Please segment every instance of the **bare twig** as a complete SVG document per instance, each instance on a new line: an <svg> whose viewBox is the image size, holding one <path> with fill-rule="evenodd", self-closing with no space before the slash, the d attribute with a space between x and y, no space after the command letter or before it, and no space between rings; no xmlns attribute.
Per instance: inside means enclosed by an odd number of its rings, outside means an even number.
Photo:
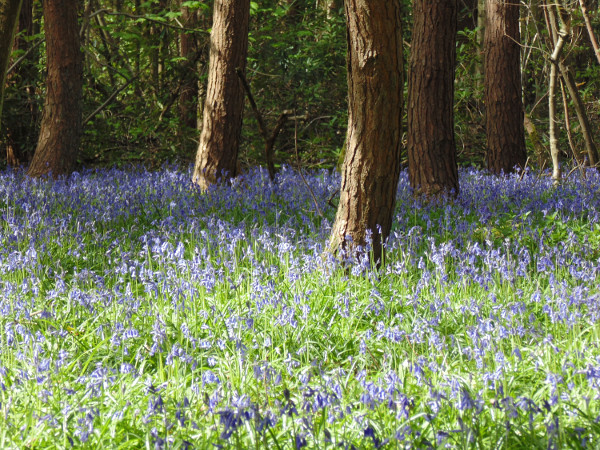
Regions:
<svg viewBox="0 0 600 450"><path fill-rule="evenodd" d="M273 155L272 149L274 144L275 139L286 119L283 113L278 120L276 128L274 131L274 138L270 140L263 117L257 106L251 91L250 86L241 68L236 68L236 72L245 90L252 109L256 117L261 135L265 141L265 156L270 180L274 182L275 176L275 170L272 157ZM272 148L268 148L270 142Z"/></svg>
<svg viewBox="0 0 600 450"><path fill-rule="evenodd" d="M122 86L113 92L100 106L84 119L83 124L84 125L86 124L94 117L113 101L116 96L138 78L138 76L135 76L130 79Z"/></svg>
<svg viewBox="0 0 600 450"><path fill-rule="evenodd" d="M575 167L572 168L566 176L565 179L569 177L572 173L579 169L582 179L586 179L585 167L584 167L583 163L579 163L576 159L575 161L576 163Z"/></svg>
<svg viewBox="0 0 600 450"><path fill-rule="evenodd" d="M569 144L571 150L571 154L573 158L576 163L576 167L579 166L579 161L577 155L575 146L572 135L571 126L570 113L569 113L567 97L565 89L565 82L561 77L560 81L561 95L562 95L565 123L565 127Z"/></svg>
<svg viewBox="0 0 600 450"><path fill-rule="evenodd" d="M122 16L138 20L144 20L150 22L159 24L165 27L175 29L181 31L187 31L197 33L209 34L209 31L201 29L194 28L190 28L171 24L162 20L152 18L145 15L138 15L122 12L116 12L105 9L101 9L94 12L90 17L92 17L99 14L103 14L115 16Z"/></svg>
<svg viewBox="0 0 600 450"><path fill-rule="evenodd" d="M339 189L338 189L334 191L328 199L327 202L331 207L335 208L337 206L332 203L333 198L338 194L339 194Z"/></svg>
<svg viewBox="0 0 600 450"><path fill-rule="evenodd" d="M242 83L247 95L252 109L258 121L259 129L261 135L265 140L268 139L268 133L265 126L264 120L260 111L257 106L253 96L248 82L241 68L236 68L236 72Z"/></svg>
<svg viewBox="0 0 600 450"><path fill-rule="evenodd" d="M526 171L529 161L529 159L531 158L527 157L526 162L521 172L519 179L519 181L522 181L523 178L526 172Z"/></svg>
<svg viewBox="0 0 600 450"><path fill-rule="evenodd" d="M83 47L83 51L89 56L90 56L93 61L94 62L100 66L105 68L109 71L114 72L127 81L128 80L129 80L128 74L124 74L118 69L114 67L110 64L107 64L99 60L97 56L88 49L85 47ZM132 73L134 72L129 72Z"/></svg>
<svg viewBox="0 0 600 450"><path fill-rule="evenodd" d="M298 165L298 169L299 173L311 196L315 205L318 215L322 218L324 217L319 207L318 202L314 193L312 189L305 178L302 170L298 152L298 130L297 121L295 118L294 123L294 145L296 157Z"/></svg>
<svg viewBox="0 0 600 450"><path fill-rule="evenodd" d="M273 160L274 146L275 142L283 127L288 120L294 120L296 124L297 119L307 119L307 115L301 116L297 115L289 116L294 112L289 110L284 110L280 115L271 134L268 133L263 116L257 106L251 91L250 86L243 72L240 68L236 68L236 72L241 81L249 100L252 109L256 117L259 127L259 131L265 142L265 156L270 179L273 182L275 178L275 168Z"/></svg>
<svg viewBox="0 0 600 450"><path fill-rule="evenodd" d="M42 43L46 39L42 38L34 44L9 67L6 73L6 75L10 74L23 60L27 58L28 55Z"/></svg>
<svg viewBox="0 0 600 450"><path fill-rule="evenodd" d="M546 160L544 160L534 184L538 182L541 177L546 166Z"/></svg>

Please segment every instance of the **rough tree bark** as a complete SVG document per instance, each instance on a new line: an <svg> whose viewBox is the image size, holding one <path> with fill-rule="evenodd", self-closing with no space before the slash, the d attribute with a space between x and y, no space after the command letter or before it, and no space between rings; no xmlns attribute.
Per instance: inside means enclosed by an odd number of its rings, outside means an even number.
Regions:
<svg viewBox="0 0 600 450"><path fill-rule="evenodd" d="M330 240L331 251L341 250L354 251L358 245L365 246L369 232L372 232L372 262L377 263L382 258L382 243L390 233L400 167L403 72L401 17L400 0L346 0L345 5L348 28L347 36L348 48L347 68L348 74L349 115L347 137L347 149L343 166L339 205Z"/></svg>
<svg viewBox="0 0 600 450"><path fill-rule="evenodd" d="M242 83L236 72L238 68L245 72L248 41L249 9L250 5L249 0L216 0L214 4L213 26L211 34L211 40L208 84L203 116L203 125L192 180L204 190L223 176L228 178L235 177L237 173L237 161L242 122L243 107L245 95Z"/></svg>
<svg viewBox="0 0 600 450"><path fill-rule="evenodd" d="M451 192L458 193L459 187L455 145L453 104L454 98L455 44L457 16L457 0L415 0L413 8L414 22L408 85L408 154L410 183L416 193L431 196Z"/></svg>
<svg viewBox="0 0 600 450"><path fill-rule="evenodd" d="M79 149L81 134L81 107L83 75L83 62L77 17L80 4L79 0L45 0L43 4L46 43L47 63L46 95L42 117L41 128L35 153L27 174L35 178L50 173L55 177L69 173L74 167Z"/></svg>
<svg viewBox="0 0 600 450"><path fill-rule="evenodd" d="M485 93L487 152L486 157L488 170L496 174L513 172L515 166L524 167L527 160L525 137L520 62L519 3L512 0L487 0L487 18L485 36Z"/></svg>
<svg viewBox="0 0 600 450"><path fill-rule="evenodd" d="M4 94L5 81L5 77L11 52L13 39L20 11L22 0L0 0L0 43L2 43L0 47L0 120L1 118Z"/></svg>

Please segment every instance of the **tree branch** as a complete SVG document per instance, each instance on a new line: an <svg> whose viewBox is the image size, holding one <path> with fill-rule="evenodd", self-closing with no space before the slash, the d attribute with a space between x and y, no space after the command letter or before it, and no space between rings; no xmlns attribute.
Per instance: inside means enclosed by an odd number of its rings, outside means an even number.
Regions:
<svg viewBox="0 0 600 450"><path fill-rule="evenodd" d="M34 44L20 57L9 67L6 73L6 75L10 74L25 58L46 39L43 38Z"/></svg>
<svg viewBox="0 0 600 450"><path fill-rule="evenodd" d="M132 82L138 78L138 76L135 76L130 79L121 87L114 91L100 106L89 115L84 120L82 124L83 125L87 124L90 120L103 110L104 110L106 106L110 104L118 94L131 84Z"/></svg>
<svg viewBox="0 0 600 450"><path fill-rule="evenodd" d="M138 15L122 12L116 12L105 9L101 9L94 12L91 16L92 17L99 14L103 14L115 16L122 16L138 20L140 19L159 24L165 27L175 29L181 31L187 31L197 33L209 34L210 33L206 30L194 28L190 28L177 25L173 25L167 22L149 17L145 15Z"/></svg>

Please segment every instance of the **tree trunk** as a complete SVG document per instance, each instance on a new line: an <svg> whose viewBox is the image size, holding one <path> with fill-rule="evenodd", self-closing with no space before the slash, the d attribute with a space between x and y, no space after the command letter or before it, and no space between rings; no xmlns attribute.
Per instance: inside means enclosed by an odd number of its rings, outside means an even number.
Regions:
<svg viewBox="0 0 600 450"><path fill-rule="evenodd" d="M549 142L553 168L552 178L555 184L559 183L562 176L562 173L560 165L560 154L558 146L557 119L556 104L556 90L558 78L558 71L555 63L552 62L549 83L549 90L548 94L549 98Z"/></svg>
<svg viewBox="0 0 600 450"><path fill-rule="evenodd" d="M179 113L180 123L189 129L197 130L198 76L197 66L194 62L197 58L197 53L199 49L197 38L194 34L184 31L180 32L180 56L185 59L183 67L184 71L181 75L183 79L179 95ZM181 19L182 25L187 28L195 28L198 21L198 12L182 5L181 10L182 14ZM189 133L180 131L181 143L185 154L188 154L194 141L187 139Z"/></svg>
<svg viewBox="0 0 600 450"><path fill-rule="evenodd" d="M487 17L485 37L485 95L487 151L487 166L490 171L496 174L512 172L516 166L524 168L527 158L527 154L525 142L520 63L519 3L511 0L487 0Z"/></svg>
<svg viewBox="0 0 600 450"><path fill-rule="evenodd" d="M560 154L558 146L557 114L556 109L556 91L558 79L558 63L561 57L561 53L569 33L566 28L558 29L557 20L551 5L545 4L546 19L549 27L549 31L554 48L550 57L551 65L548 96L549 104L549 138L550 150L553 166L553 172L552 177L556 185L560 182L562 175L562 171L560 165Z"/></svg>
<svg viewBox="0 0 600 450"><path fill-rule="evenodd" d="M0 120L1 118L4 94L5 78L12 47L12 43L20 11L22 0L0 0L0 43L3 43L0 47Z"/></svg>
<svg viewBox="0 0 600 450"><path fill-rule="evenodd" d="M594 141L588 116L582 99L577 88L575 80L565 60L561 55L560 52L552 54L551 61L557 65L561 77L568 90L570 96L573 101L575 110L579 121L588 157L588 163L600 170L598 152ZM548 5L547 10L548 20L554 35L558 36L557 40L568 40L571 35L570 17L568 17L561 5Z"/></svg>
<svg viewBox="0 0 600 450"><path fill-rule="evenodd" d="M382 243L388 236L391 228L400 168L403 71L401 19L401 3L397 0L346 0L345 5L348 27L348 56L347 61L348 77L349 113L347 137L347 149L343 167L340 201L330 240L332 251L340 249L352 251L359 245L364 247L368 240L368 234L372 231L372 262L380 262L382 255Z"/></svg>
<svg viewBox="0 0 600 450"><path fill-rule="evenodd" d="M207 91L203 115L203 126L192 180L204 190L222 177L235 177L237 173L237 161L241 132L243 108L245 95L242 83L236 72L237 67L245 72L248 41L249 11L249 0L216 0L214 6L213 26L211 34L210 62Z"/></svg>
<svg viewBox="0 0 600 450"><path fill-rule="evenodd" d="M545 166L547 162L547 151L542 142L541 136L535 125L531 119L527 114L524 114L524 127L529 136L530 141L535 151L535 155L537 160L538 167L541 168Z"/></svg>
<svg viewBox="0 0 600 450"><path fill-rule="evenodd" d="M55 177L64 174L68 174L74 167L79 149L81 133L81 112L83 60L79 42L78 9L80 4L78 0L44 0L44 18L47 53L47 66L46 97L42 117L41 127L37 147L27 174L33 177L41 176L50 173Z"/></svg>
<svg viewBox="0 0 600 450"><path fill-rule="evenodd" d="M328 19L332 19L336 14L340 7L341 1L337 0L317 0L317 8L319 8L325 12Z"/></svg>
<svg viewBox="0 0 600 450"><path fill-rule="evenodd" d="M432 196L452 191L457 195L459 188L454 129L453 101L454 97L454 75L456 54L455 47L457 8L457 0L414 0L414 22L408 85L408 154L410 183L416 193Z"/></svg>
<svg viewBox="0 0 600 450"><path fill-rule="evenodd" d="M575 80L570 70L568 65L561 60L559 60L558 65L561 76L573 102L584 140L589 165L599 170L600 170L598 151L594 141L592 130L585 106L577 87Z"/></svg>
<svg viewBox="0 0 600 450"><path fill-rule="evenodd" d="M477 90L479 93L483 83L484 75L484 62L483 64L484 57L483 52L485 36L486 10L486 0L477 0L477 41L478 63L476 66L476 76Z"/></svg>
<svg viewBox="0 0 600 450"><path fill-rule="evenodd" d="M600 49L587 11L587 7L586 0L579 0L580 5L582 14L591 43L594 50L595 55L599 64L600 64Z"/></svg>
<svg viewBox="0 0 600 450"><path fill-rule="evenodd" d="M337 13L340 8L341 1L337 0L328 0L327 5L327 19L331 19L336 16Z"/></svg>

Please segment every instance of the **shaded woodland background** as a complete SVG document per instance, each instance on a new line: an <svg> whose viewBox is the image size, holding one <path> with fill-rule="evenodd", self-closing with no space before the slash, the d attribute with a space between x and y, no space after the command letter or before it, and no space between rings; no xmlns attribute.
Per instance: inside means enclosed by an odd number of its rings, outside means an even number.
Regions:
<svg viewBox="0 0 600 450"><path fill-rule="evenodd" d="M212 17L212 1L138 0L88 0L80 10L81 42L84 53L83 137L77 165L88 167L142 164L148 168L156 168L167 162L187 165L193 162L197 147L208 66L209 36ZM342 1L292 0L265 0L251 3L251 10L247 75L253 95L269 129L273 128L283 111L293 112L297 117L297 156L295 150L295 123L288 120L275 143L275 163L330 168L335 166L343 146L347 124L346 29ZM24 0L8 73L0 135L0 166L28 165L36 146L45 92L45 46L41 1ZM481 40L477 0L461 0L459 6L455 95L455 127L458 161L460 165L485 166L485 142ZM527 140L531 165L543 166L548 158L548 78L551 64L543 44L549 33L536 1L522 2L521 25L523 101L529 121ZM600 107L599 67L586 30L579 2L562 2L573 30L564 51L583 101L597 142ZM264 143L255 117L247 101L239 158L242 168L264 163ZM565 159L583 152L583 141L570 98L566 95L568 108L559 107L559 147ZM412 29L412 1L403 1L403 30L407 65ZM595 31L600 32L598 2L587 0L587 10Z"/></svg>

